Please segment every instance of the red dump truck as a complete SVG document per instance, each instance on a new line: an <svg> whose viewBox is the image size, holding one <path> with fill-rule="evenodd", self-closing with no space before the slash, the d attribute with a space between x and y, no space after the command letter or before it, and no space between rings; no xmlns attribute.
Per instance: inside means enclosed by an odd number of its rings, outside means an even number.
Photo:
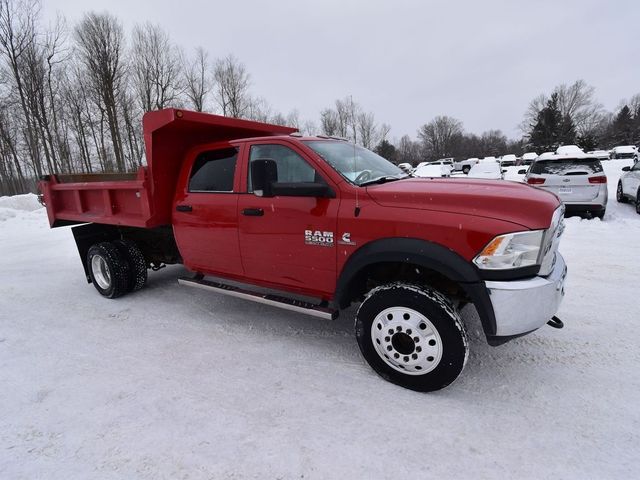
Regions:
<svg viewBox="0 0 640 480"><path fill-rule="evenodd" d="M363 355L372 368L385 379L413 390L428 391L444 388L458 377L467 359L469 343L458 311L469 302L476 307L488 342L494 346L533 331L547 323L559 328L563 325L555 315L563 297L566 265L557 248L563 228L563 207L555 195L513 182L470 179L414 178L373 152L334 137L302 137L292 128L174 109L146 113L143 123L147 165L134 174L49 175L40 184L51 227L71 225L87 280L105 297L115 298L144 287L148 270L181 262L194 275L178 280L180 284L252 300L326 319L335 319L340 310L359 302L354 332Z"/></svg>

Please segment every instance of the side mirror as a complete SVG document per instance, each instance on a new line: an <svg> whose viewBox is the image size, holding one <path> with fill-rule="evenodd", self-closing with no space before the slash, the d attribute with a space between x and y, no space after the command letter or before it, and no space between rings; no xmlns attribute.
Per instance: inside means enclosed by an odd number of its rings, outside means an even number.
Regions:
<svg viewBox="0 0 640 480"><path fill-rule="evenodd" d="M272 191L272 186L274 182L277 182L278 174L277 163L271 159L259 159L251 162L250 165L252 185L253 192L256 196L271 197L275 194Z"/></svg>
<svg viewBox="0 0 640 480"><path fill-rule="evenodd" d="M507 173L507 169L502 169L501 172L504 173L502 174Z"/></svg>
<svg viewBox="0 0 640 480"><path fill-rule="evenodd" d="M517 173L520 175L523 175L527 173L527 169L519 169Z"/></svg>
<svg viewBox="0 0 640 480"><path fill-rule="evenodd" d="M326 183L312 182L276 182L271 184L271 192L273 196L296 196L305 197L328 198L335 198L335 193Z"/></svg>
<svg viewBox="0 0 640 480"><path fill-rule="evenodd" d="M631 167L630 166L626 166L622 168L622 172L623 171L627 172L631 170Z"/></svg>

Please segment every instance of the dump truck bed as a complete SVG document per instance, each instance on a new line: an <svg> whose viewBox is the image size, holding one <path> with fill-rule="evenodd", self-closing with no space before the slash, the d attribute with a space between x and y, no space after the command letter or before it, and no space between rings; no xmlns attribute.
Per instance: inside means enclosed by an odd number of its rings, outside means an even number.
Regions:
<svg viewBox="0 0 640 480"><path fill-rule="evenodd" d="M177 179L185 156L190 149L201 144L262 136L285 135L295 132L295 128L273 125L203 113L171 109L147 112L143 119L143 126L147 164L135 173L119 174L50 175L38 184L47 208L50 225L54 227L82 223L97 223L151 228L171 224L173 200Z"/></svg>

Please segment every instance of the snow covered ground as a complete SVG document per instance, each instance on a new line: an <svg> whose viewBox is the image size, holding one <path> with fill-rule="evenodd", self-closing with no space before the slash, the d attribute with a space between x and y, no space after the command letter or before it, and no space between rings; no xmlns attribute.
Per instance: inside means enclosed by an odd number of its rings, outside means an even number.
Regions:
<svg viewBox="0 0 640 480"><path fill-rule="evenodd" d="M472 334L471 357L460 379L446 390L421 395L382 381L362 360L353 335L353 309L331 323L236 299L177 286L181 266L151 274L147 289L114 301L101 298L85 280L69 228L49 230L45 214L32 197L0 198L0 479L48 479L371 478L640 478L640 303L638 299L640 218L630 205L617 205L614 194L621 167L630 161L603 162L609 179L610 200L605 221L569 218L561 248L569 266L566 297L559 314L567 326L561 331L547 327L497 348L485 345L472 308L463 312Z"/></svg>

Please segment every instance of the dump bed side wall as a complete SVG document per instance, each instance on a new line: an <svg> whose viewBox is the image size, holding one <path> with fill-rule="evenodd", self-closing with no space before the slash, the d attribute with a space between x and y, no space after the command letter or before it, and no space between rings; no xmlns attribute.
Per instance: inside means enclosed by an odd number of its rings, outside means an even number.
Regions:
<svg viewBox="0 0 640 480"><path fill-rule="evenodd" d="M50 225L54 227L77 223L86 223L90 222L115 225L127 225L141 227L149 227L152 214L150 194L148 187L146 167L141 167L132 180L116 180L109 174L104 175L84 176L85 181L68 183L54 175L50 176L46 181L41 182L40 187L47 209Z"/></svg>

